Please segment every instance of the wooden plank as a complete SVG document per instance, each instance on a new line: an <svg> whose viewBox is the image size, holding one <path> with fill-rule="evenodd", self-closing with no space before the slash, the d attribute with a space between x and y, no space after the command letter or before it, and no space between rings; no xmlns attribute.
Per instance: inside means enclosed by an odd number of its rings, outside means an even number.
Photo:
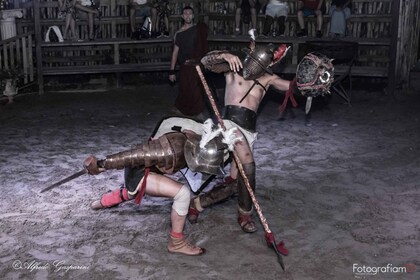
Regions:
<svg viewBox="0 0 420 280"><path fill-rule="evenodd" d="M330 38L326 38L292 37L273 37L271 38L257 38L257 42L266 43L283 43L288 44L309 42L314 40L319 41L337 41ZM346 37L339 40L346 42L357 42L361 45L370 46L389 46L391 42L390 38L358 38ZM245 35L231 36L233 35L211 35L207 38L209 43L214 42L237 43L249 43L249 36Z"/></svg>
<svg viewBox="0 0 420 280"><path fill-rule="evenodd" d="M22 54L21 44L21 40L20 38L16 38L15 45L16 43L16 63L19 67L23 67L22 60L22 56L21 52Z"/></svg>
<svg viewBox="0 0 420 280"><path fill-rule="evenodd" d="M163 63L139 64L125 64L103 65L84 66L62 67L52 67L44 69L44 75L60 75L83 74L108 73L129 72L145 72L164 71L168 71L170 67L170 62Z"/></svg>
<svg viewBox="0 0 420 280"><path fill-rule="evenodd" d="M82 66L66 67L53 67L44 69L44 75L60 75L83 74L108 73L129 72L139 72L168 71L171 62L165 62L163 63L139 64L129 64L107 65ZM377 77L387 77L387 67L378 68L380 67L352 66L352 76ZM293 74L295 73L297 65L290 64L281 69L278 74L282 73ZM341 74L346 73L348 66L337 65L335 68L335 74Z"/></svg>
<svg viewBox="0 0 420 280"><path fill-rule="evenodd" d="M25 84L29 82L28 79L29 70L28 59L28 53L33 51L31 50L30 52L27 48L26 38L24 36L21 40L22 44L22 56L23 66L24 78L24 82Z"/></svg>
<svg viewBox="0 0 420 280"><path fill-rule="evenodd" d="M10 68L13 69L16 67L15 58L16 57L15 52L16 51L14 47L15 43L16 42L12 42L6 45L10 46L9 47L9 56Z"/></svg>
<svg viewBox="0 0 420 280"><path fill-rule="evenodd" d="M387 71L388 71L387 67L380 67L358 66L353 66L351 71L352 75L352 76L371 77L387 77L388 75ZM292 74L296 73L296 71L297 65L291 64L285 66L275 74ZM349 67L341 65L337 65L335 66L334 67L335 71L335 75L342 74L346 73L348 68Z"/></svg>
<svg viewBox="0 0 420 280"><path fill-rule="evenodd" d="M39 93L41 96L44 92L43 68L42 63L42 53L41 44L39 44L39 42L43 42L42 37L40 19L41 18L40 11L40 0L33 0L32 3L34 20L33 25L34 23L34 29L35 33L36 41L37 42L35 50L36 54L36 59L37 79L39 87Z"/></svg>
<svg viewBox="0 0 420 280"><path fill-rule="evenodd" d="M111 38L109 39L99 39L92 41L74 42L76 41L54 42L49 42L51 43L43 42L41 44L42 47L47 47L78 46L87 46L110 45L117 44L122 45L142 45L157 44L161 45L166 43L167 44L172 44L172 39L168 38L152 38L145 40L135 40L129 39L123 40L119 38Z"/></svg>
<svg viewBox="0 0 420 280"><path fill-rule="evenodd" d="M3 47L3 53L4 63L3 68L7 70L8 68L9 70L9 58L7 50L7 44L4 44Z"/></svg>
<svg viewBox="0 0 420 280"><path fill-rule="evenodd" d="M32 51L34 48L34 44L32 35L28 35L27 40L28 44L28 48L27 49L31 51L28 51L28 63L30 67L29 68L30 71L29 72L30 81L34 81L35 71L33 61L34 61L33 57L33 53ZM42 74L42 69L37 68L37 72L41 71L41 76ZM37 65L38 67L38 62ZM38 56L37 57L38 59Z"/></svg>

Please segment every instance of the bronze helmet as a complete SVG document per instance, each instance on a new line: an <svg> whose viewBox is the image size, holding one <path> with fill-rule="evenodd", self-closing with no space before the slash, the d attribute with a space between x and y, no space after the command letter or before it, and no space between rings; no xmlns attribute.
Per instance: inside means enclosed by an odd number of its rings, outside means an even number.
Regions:
<svg viewBox="0 0 420 280"><path fill-rule="evenodd" d="M216 137L207 143L203 149L200 146L201 135L194 135L193 137L189 136L185 144L184 154L188 166L191 170L195 172L199 172L216 175L222 172L223 168L224 156L227 146L222 143L220 136Z"/></svg>
<svg viewBox="0 0 420 280"><path fill-rule="evenodd" d="M262 76L265 72L271 75L273 74L272 69L268 67L272 64L274 56L274 52L275 48L274 49L273 43L265 46L257 46L252 50L246 50L246 56L242 64L243 64L242 75L245 80L253 80L258 78Z"/></svg>

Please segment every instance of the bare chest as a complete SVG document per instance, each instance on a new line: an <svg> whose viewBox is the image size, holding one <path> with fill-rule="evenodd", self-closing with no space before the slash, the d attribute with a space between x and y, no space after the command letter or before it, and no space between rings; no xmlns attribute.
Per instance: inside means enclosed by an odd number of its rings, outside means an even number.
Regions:
<svg viewBox="0 0 420 280"><path fill-rule="evenodd" d="M231 74L226 80L225 103L228 105L236 105L246 107L255 110L257 109L266 92L264 83L259 82L261 81L248 80L250 81L245 80L237 74Z"/></svg>

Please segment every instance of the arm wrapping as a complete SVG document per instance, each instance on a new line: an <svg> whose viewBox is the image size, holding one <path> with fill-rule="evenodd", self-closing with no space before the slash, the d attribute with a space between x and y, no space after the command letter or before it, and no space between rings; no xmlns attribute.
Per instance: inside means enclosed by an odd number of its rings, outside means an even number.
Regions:
<svg viewBox="0 0 420 280"><path fill-rule="evenodd" d="M230 71L230 68L228 63L222 58L222 54L227 53L229 52L225 51L216 50L208 53L201 59L201 63L203 64L205 68L213 72L217 73L221 73Z"/></svg>

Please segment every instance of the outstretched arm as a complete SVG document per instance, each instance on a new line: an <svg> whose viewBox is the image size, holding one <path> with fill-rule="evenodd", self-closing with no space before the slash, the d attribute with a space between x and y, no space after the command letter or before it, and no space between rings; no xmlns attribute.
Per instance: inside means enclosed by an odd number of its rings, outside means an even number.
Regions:
<svg viewBox="0 0 420 280"><path fill-rule="evenodd" d="M276 75L274 75L274 77L269 83L269 84L278 90L283 91L287 91L289 89L290 81L286 80L285 80L281 78Z"/></svg>
<svg viewBox="0 0 420 280"><path fill-rule="evenodd" d="M236 56L229 53L226 51L215 50L217 51L212 51L208 53L201 59L201 63L203 64L205 68L213 72L217 73L221 73L230 71L237 72L242 68L242 63L240 59Z"/></svg>

